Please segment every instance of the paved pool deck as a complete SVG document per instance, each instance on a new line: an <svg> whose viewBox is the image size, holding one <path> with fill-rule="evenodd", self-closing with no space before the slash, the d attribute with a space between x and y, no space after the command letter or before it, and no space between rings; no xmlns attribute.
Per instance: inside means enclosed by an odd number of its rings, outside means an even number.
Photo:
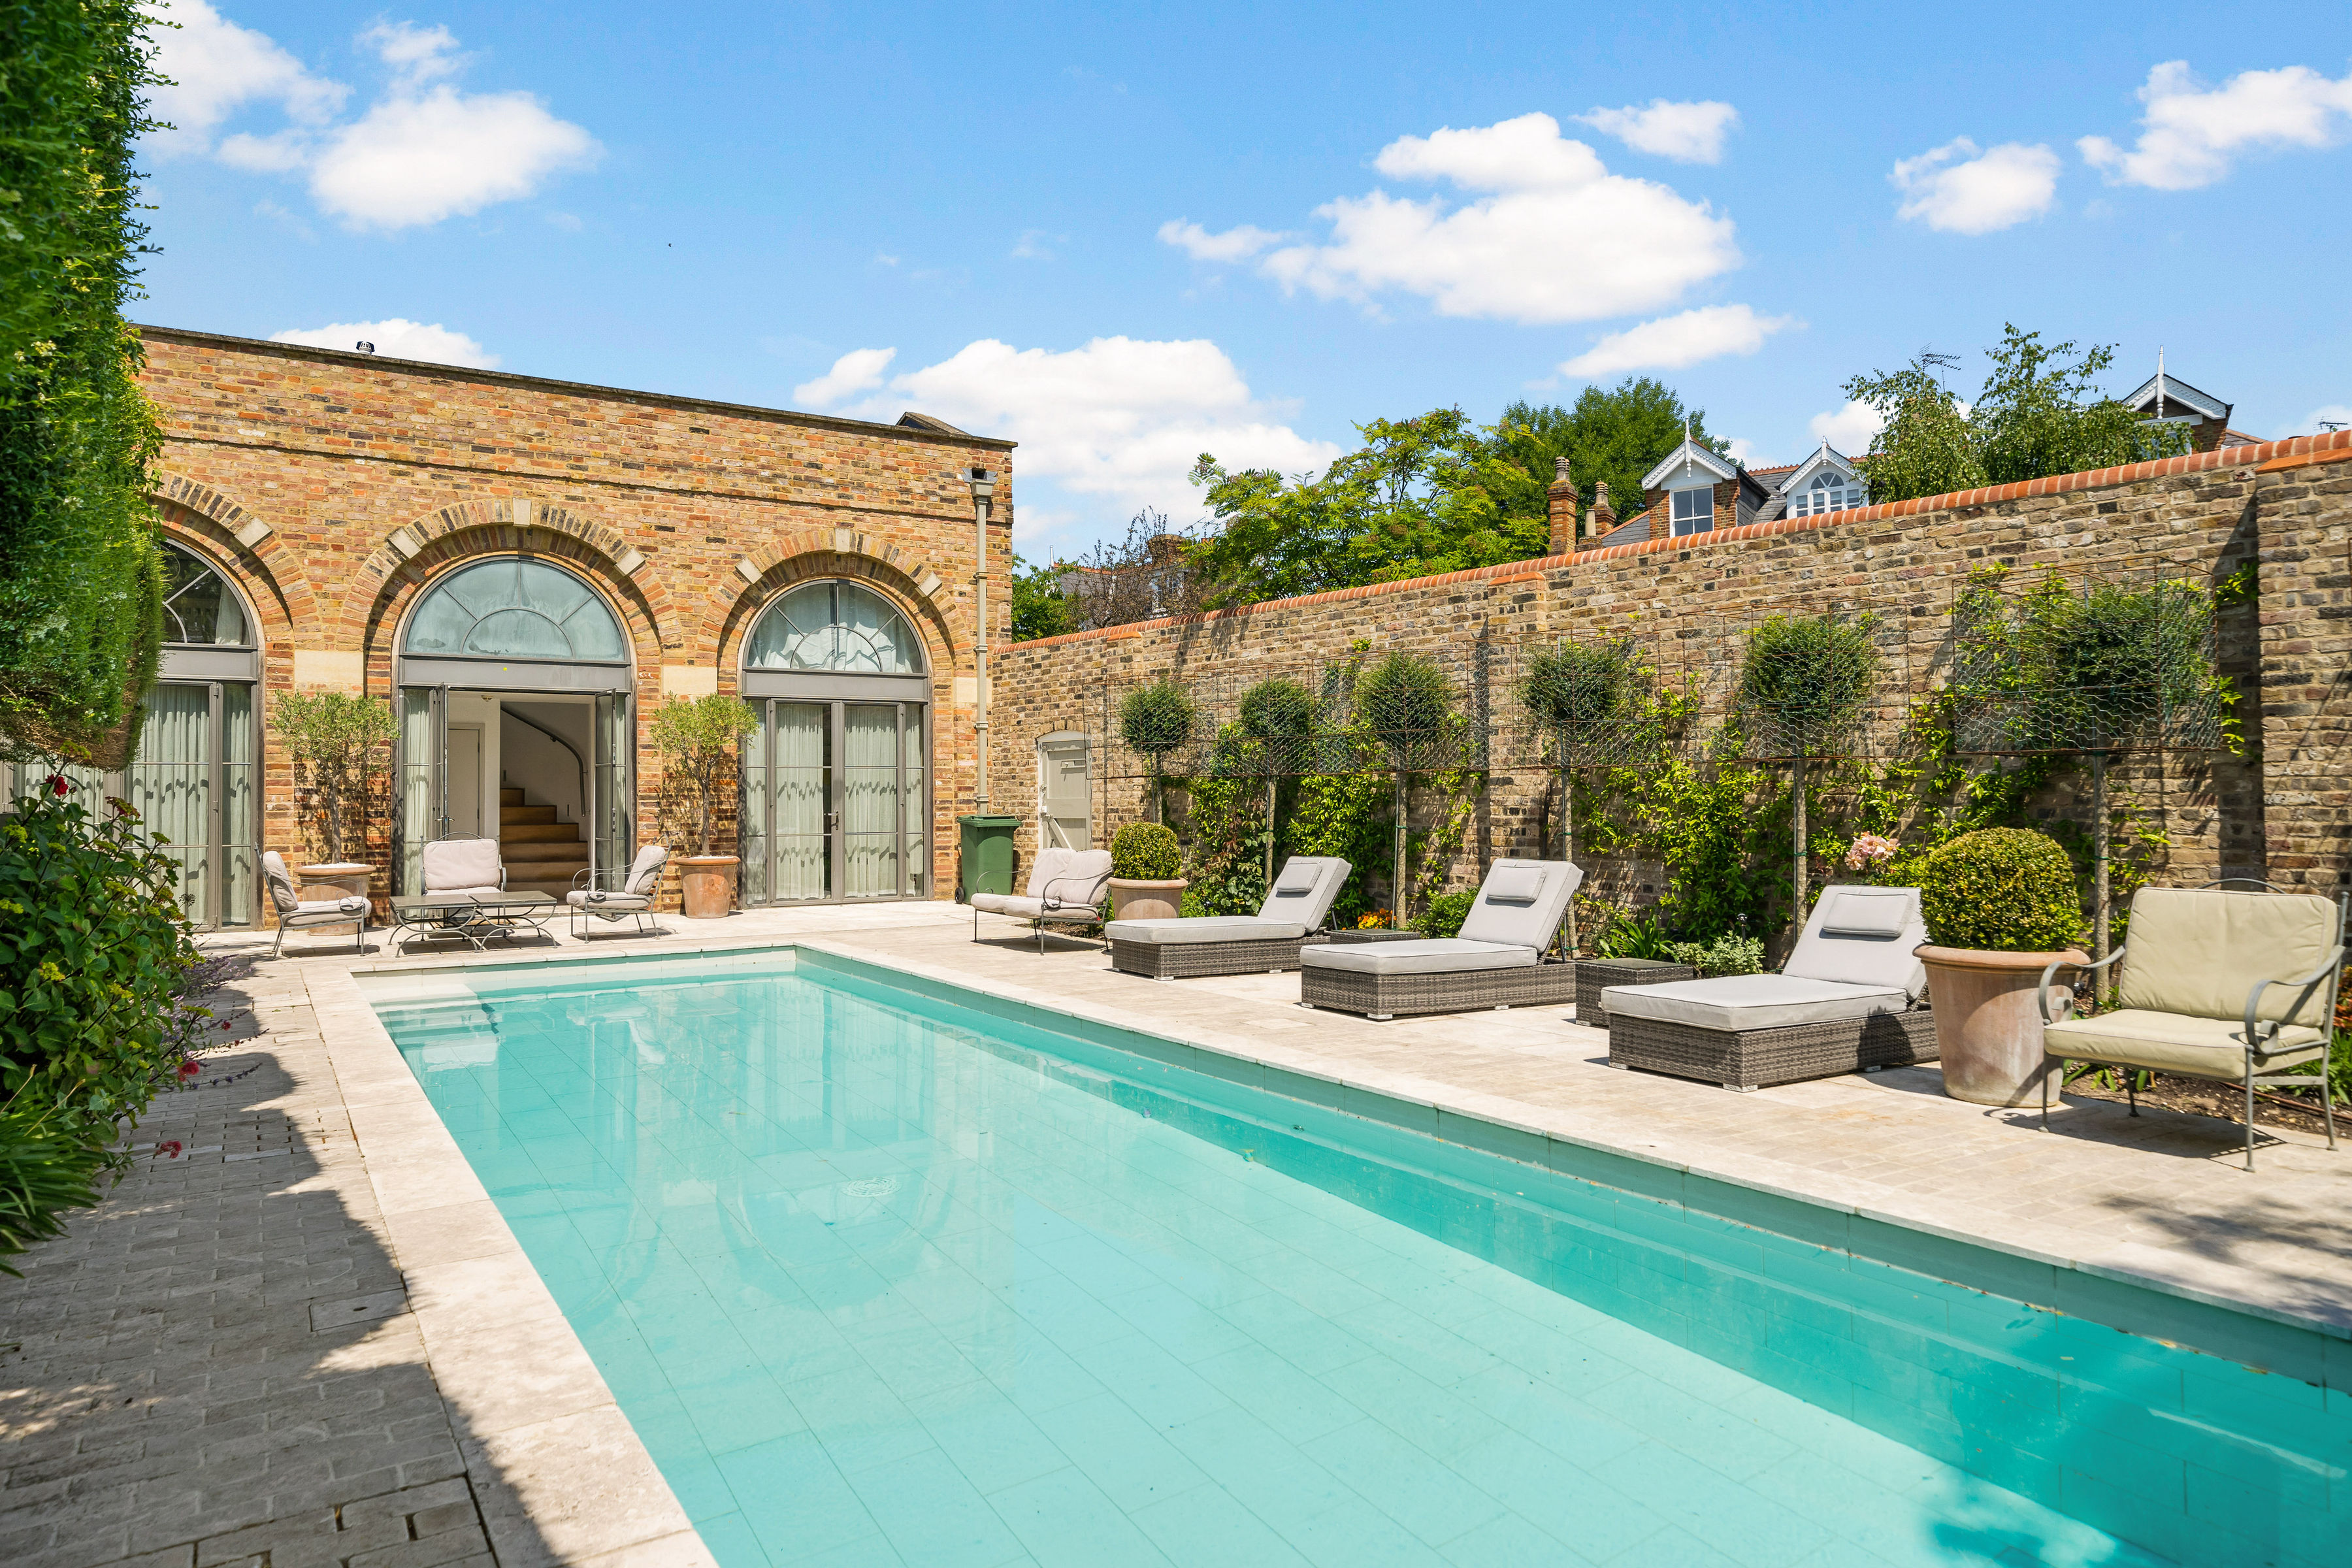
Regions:
<svg viewBox="0 0 2352 1568"><path fill-rule="evenodd" d="M0 1279L0 1561L24 1568L524 1565L689 1568L710 1556L359 992L357 968L484 961L472 953L367 953L298 938L215 1001L234 1025L197 1088L164 1097L133 1136L142 1162L102 1206L20 1259L22 1279ZM660 936L556 937L487 955L494 963L803 942L841 954L1486 1121L2296 1322L2352 1335L2352 1143L2332 1154L2316 1136L2268 1129L2254 1174L2238 1168L2242 1132L2232 1123L2095 1100L2070 1102L2045 1135L2033 1117L1947 1100L1932 1068L1825 1080L1746 1094L1607 1068L1604 1035L1556 1006L1377 1023L1297 1007L1295 974L1152 982L1110 972L1098 947L1049 940L1044 953L1017 928L941 904L756 911L705 923L664 916ZM208 949L267 952L267 942L223 934Z"/></svg>

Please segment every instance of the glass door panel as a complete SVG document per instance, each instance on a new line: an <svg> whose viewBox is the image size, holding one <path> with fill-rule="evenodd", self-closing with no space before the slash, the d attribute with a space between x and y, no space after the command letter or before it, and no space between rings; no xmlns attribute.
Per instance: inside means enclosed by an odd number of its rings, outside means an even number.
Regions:
<svg viewBox="0 0 2352 1568"><path fill-rule="evenodd" d="M843 797L841 810L845 897L852 899L900 896L901 816L898 705L846 704L843 705Z"/></svg>
<svg viewBox="0 0 2352 1568"><path fill-rule="evenodd" d="M930 889L930 814L927 775L924 718L927 710L920 705L900 705L901 788L899 803L905 846L906 893L915 897L927 896Z"/></svg>
<svg viewBox="0 0 2352 1568"><path fill-rule="evenodd" d="M219 901L218 923L226 927L253 924L257 914L258 803L254 689L241 683L222 686ZM364 846L346 842L346 856L364 859Z"/></svg>
<svg viewBox="0 0 2352 1568"><path fill-rule="evenodd" d="M126 776L127 798L140 815L143 827L178 868L182 913L197 924L211 924L214 876L208 848L214 841L212 772L213 748L211 689L207 686L157 684L142 698L147 710L139 752Z"/></svg>
<svg viewBox="0 0 2352 1568"><path fill-rule="evenodd" d="M625 869L633 858L634 785L632 768L635 739L627 693L607 693L596 697L593 744L592 865L599 871Z"/></svg>
<svg viewBox="0 0 2352 1568"><path fill-rule="evenodd" d="M773 805L773 899L778 901L821 900L832 897L834 886L830 835L833 749L831 704L779 701L772 704L774 749L771 766Z"/></svg>
<svg viewBox="0 0 2352 1568"><path fill-rule="evenodd" d="M740 798L739 802L740 903L747 908L770 901L771 843L770 755L773 726L772 701L758 705L762 720L761 727L744 739L740 764Z"/></svg>
<svg viewBox="0 0 2352 1568"><path fill-rule="evenodd" d="M412 892L422 889L421 859L423 846L439 836L442 746L441 720L443 708L441 688L408 687L400 691L396 816L394 824L398 891Z"/></svg>

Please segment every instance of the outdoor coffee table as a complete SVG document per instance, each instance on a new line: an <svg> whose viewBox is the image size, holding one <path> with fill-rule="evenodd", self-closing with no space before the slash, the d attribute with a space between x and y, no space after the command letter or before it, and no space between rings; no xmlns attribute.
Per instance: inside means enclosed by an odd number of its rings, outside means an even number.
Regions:
<svg viewBox="0 0 2352 1568"><path fill-rule="evenodd" d="M459 936L481 952L487 940L511 940L520 933L545 934L545 921L558 910L553 899L541 892L494 895L450 894L395 898L390 901L395 924L391 942L402 945L414 937Z"/></svg>

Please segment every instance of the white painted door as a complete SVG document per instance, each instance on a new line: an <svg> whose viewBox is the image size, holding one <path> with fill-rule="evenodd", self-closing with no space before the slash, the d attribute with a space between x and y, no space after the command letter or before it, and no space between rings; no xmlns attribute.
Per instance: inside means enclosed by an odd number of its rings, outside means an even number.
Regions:
<svg viewBox="0 0 2352 1568"><path fill-rule="evenodd" d="M1093 847L1092 786L1090 772L1090 743L1087 736L1045 737L1038 745L1041 841L1047 847L1086 850Z"/></svg>

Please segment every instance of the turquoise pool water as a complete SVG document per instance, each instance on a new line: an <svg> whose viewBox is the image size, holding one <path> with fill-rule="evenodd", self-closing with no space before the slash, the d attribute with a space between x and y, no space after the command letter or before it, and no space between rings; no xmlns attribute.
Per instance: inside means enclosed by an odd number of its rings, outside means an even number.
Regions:
<svg viewBox="0 0 2352 1568"><path fill-rule="evenodd" d="M2344 1563L2352 1420L2344 1395L1777 1234L1162 1064L881 982L877 973L780 956L589 965L393 981L375 994L384 1023L725 1568L794 1563L1606 1564L1786 1568L1926 1563Z"/></svg>

